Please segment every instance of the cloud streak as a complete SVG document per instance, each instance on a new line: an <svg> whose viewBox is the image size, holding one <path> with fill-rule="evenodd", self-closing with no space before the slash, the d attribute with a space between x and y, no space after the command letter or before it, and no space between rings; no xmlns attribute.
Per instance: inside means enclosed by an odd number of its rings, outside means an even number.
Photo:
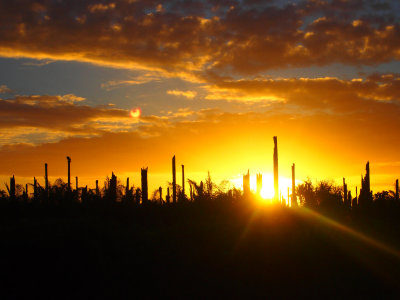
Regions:
<svg viewBox="0 0 400 300"><path fill-rule="evenodd" d="M94 107L79 104L86 99L72 94L53 96L44 95L18 96L12 98L0 100L0 130L3 136L3 144L12 143L24 137L24 141L29 142L29 137L28 132L32 132L40 136L55 136L60 138L73 135L96 135L106 131L114 131L129 130L137 122L129 117L129 112L122 109L113 108L112 106Z"/></svg>
<svg viewBox="0 0 400 300"><path fill-rule="evenodd" d="M385 106L392 106L397 107L400 102L399 92L400 92L400 74L383 74L375 73L364 79L343 80L335 77L309 78L274 79L262 78L237 80L224 78L213 77L214 84L208 86L208 99L219 99L224 100L228 98L233 100L264 99L272 101L279 99L288 105L294 105L309 109L314 109L327 110L338 113L367 110L372 106L382 107ZM385 104L377 102L388 102Z"/></svg>
<svg viewBox="0 0 400 300"><path fill-rule="evenodd" d="M188 90L189 91L175 90L169 90L168 89L167 94L177 96L181 96L189 99L193 99L197 94L197 92Z"/></svg>
<svg viewBox="0 0 400 300"><path fill-rule="evenodd" d="M133 77L127 80L112 80L105 83L101 84L101 88L106 89L104 90L110 91L117 88L128 86L140 85L156 81L160 81L162 74L157 72L147 72L145 74Z"/></svg>

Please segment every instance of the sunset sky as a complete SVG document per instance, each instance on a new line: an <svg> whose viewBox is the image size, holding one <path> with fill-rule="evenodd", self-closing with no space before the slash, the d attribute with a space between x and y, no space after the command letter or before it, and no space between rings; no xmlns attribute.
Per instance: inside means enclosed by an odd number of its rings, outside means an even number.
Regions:
<svg viewBox="0 0 400 300"><path fill-rule="evenodd" d="M129 175L134 185L139 185L140 167L149 167L149 192L171 181L171 158L176 155L178 175L180 179L180 165L184 163L186 177L198 181L205 178L208 170L216 184L226 179L240 187L242 175L249 169L251 174L264 173L264 185L272 192L273 136L278 136L279 165L282 193L286 195L285 178L290 178L292 162L296 164L297 180L334 180L338 185L345 176L354 197L368 159L371 166L371 185L374 192L393 188L395 180L400 177L400 2L372 0L244 1L166 1L118 0L114 1L50 0L35 1L21 0L0 0L0 189L5 189L4 183L14 174L18 183L32 182L35 175L43 185L44 163L48 163L51 182L60 177L67 181L67 156L71 156L71 175L80 177L80 184L92 187L97 178L101 184L112 171L124 182Z"/></svg>

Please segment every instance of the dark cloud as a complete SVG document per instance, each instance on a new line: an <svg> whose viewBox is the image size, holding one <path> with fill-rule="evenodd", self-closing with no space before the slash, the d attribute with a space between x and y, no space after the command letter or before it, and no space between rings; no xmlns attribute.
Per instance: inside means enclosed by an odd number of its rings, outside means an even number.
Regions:
<svg viewBox="0 0 400 300"><path fill-rule="evenodd" d="M372 110L373 111L382 107L387 109L386 113L390 116L393 112L400 113L400 74L383 74L375 73L364 79L343 80L336 78L328 78L271 79L235 80L215 77L212 77L215 83L209 86L209 98L216 99L224 99L229 95L230 100L235 100L236 95L238 100L246 100L246 98L256 98L268 100L268 98L281 100L281 105L290 106L292 105L299 106L308 111L326 110L334 113L355 112Z"/></svg>
<svg viewBox="0 0 400 300"><path fill-rule="evenodd" d="M351 1L338 0L326 1L308 0L292 4L269 1L261 4L256 1L226 1L215 3L202 1L170 1L164 4L154 1L128 1L120 0L105 3L92 0L82 1L1 1L0 2L0 15L3 25L0 29L0 52L7 57L21 55L38 58L82 60L128 67L138 66L165 70L173 72L185 72L213 70L221 75L233 72L243 74L256 74L270 69L316 65L325 65L337 62L354 65L371 65L398 59L400 55L400 28L397 18L387 18L377 12L373 14L363 0Z"/></svg>
<svg viewBox="0 0 400 300"><path fill-rule="evenodd" d="M371 7L376 10L390 10L391 8L391 6L389 2L381 1L376 1L371 3Z"/></svg>
<svg viewBox="0 0 400 300"><path fill-rule="evenodd" d="M44 95L40 96L17 96L14 98L0 100L0 129L7 129L11 131L16 128L25 127L46 129L53 131L78 132L92 133L101 131L105 127L104 123L114 123L129 124L130 119L127 111L110 107L93 107L77 103L85 99L71 94L70 94L61 96L48 96Z"/></svg>

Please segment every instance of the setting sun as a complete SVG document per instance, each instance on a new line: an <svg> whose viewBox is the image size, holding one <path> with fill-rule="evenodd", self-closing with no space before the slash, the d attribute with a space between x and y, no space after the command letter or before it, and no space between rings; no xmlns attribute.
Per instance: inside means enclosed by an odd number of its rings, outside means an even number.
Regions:
<svg viewBox="0 0 400 300"><path fill-rule="evenodd" d="M274 197L274 185L273 174L269 173L262 173L262 187L260 193L260 195L263 200L269 200L271 201ZM291 184L291 179L280 175L279 180L279 185L280 195L286 202L288 197L288 187L290 196L292 191ZM256 194L257 191L256 174L250 174L250 189L252 193ZM237 177L230 180L234 187L238 188L243 190L243 181L242 177ZM296 181L296 185L301 182Z"/></svg>
<svg viewBox="0 0 400 300"><path fill-rule="evenodd" d="M263 200L269 200L273 198L274 196L273 186L269 187L263 186L263 189L262 187L260 195Z"/></svg>

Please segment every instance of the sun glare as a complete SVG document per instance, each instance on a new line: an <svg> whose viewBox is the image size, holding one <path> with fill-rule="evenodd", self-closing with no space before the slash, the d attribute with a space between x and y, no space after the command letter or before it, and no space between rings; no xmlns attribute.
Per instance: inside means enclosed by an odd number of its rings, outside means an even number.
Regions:
<svg viewBox="0 0 400 300"><path fill-rule="evenodd" d="M139 118L141 114L141 109L138 107L139 108L131 109L130 114L132 118Z"/></svg>
<svg viewBox="0 0 400 300"><path fill-rule="evenodd" d="M272 188L262 186L264 187L261 190L260 195L263 200L272 199L274 195L274 191L272 186Z"/></svg>
<svg viewBox="0 0 400 300"><path fill-rule="evenodd" d="M274 196L274 185L273 174L268 173L266 174L262 174L263 178L262 179L262 188L260 194L262 200L272 200ZM284 177L280 176L279 179L279 185L280 195L287 203L288 195L288 187L289 189L289 199L291 194L291 178ZM250 175L250 188L253 193L257 193L257 181L255 173L254 175ZM233 185L238 188L243 189L243 182L241 177L230 180Z"/></svg>

